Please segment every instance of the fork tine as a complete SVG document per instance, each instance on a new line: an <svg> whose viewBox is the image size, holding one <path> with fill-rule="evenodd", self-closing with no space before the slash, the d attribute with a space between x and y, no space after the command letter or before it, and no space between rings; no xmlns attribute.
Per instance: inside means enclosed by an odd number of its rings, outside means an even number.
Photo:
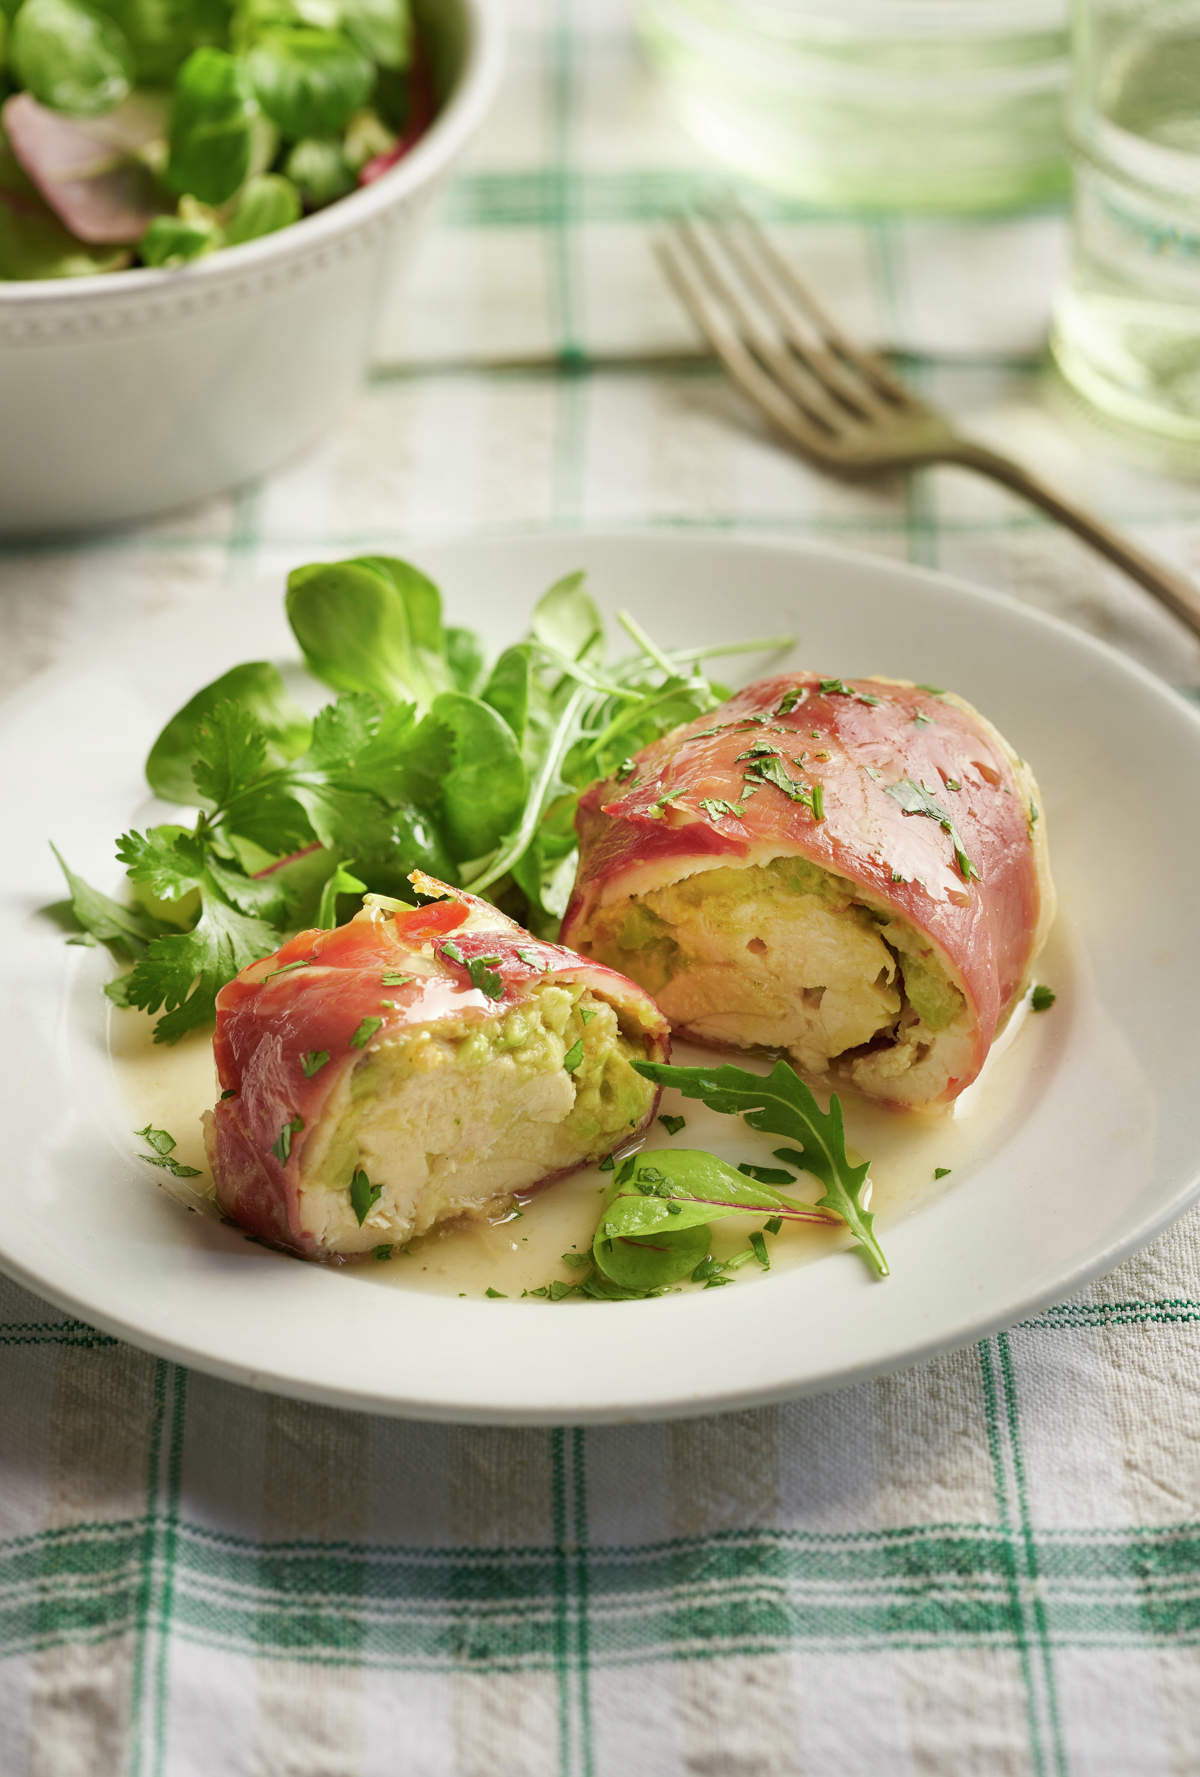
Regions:
<svg viewBox="0 0 1200 1777"><path fill-rule="evenodd" d="M839 355L893 402L908 406L914 403L912 392L895 376L879 356L852 343L815 298L741 199L735 196L730 205L745 237L752 241L759 258L756 268L748 255L732 244L734 230L730 230L731 250L738 258L740 267L764 302L791 334L795 330L796 320L776 298L779 286L783 286L819 333L828 348ZM771 268L776 283L771 286L760 270L763 263Z"/></svg>
<svg viewBox="0 0 1200 1777"><path fill-rule="evenodd" d="M819 457L828 456L833 441L830 432L816 424L762 369L750 351L745 347L699 275L678 236L671 235L654 242L655 251L669 281L737 385L777 425L804 450Z"/></svg>
<svg viewBox="0 0 1200 1777"><path fill-rule="evenodd" d="M761 324L721 262L720 257L696 220L687 216L676 223L677 238L686 247L709 288L732 316L743 343L768 367L808 415L833 437L846 428L848 416L843 406L830 400L828 388L805 361L789 352L785 342ZM713 230L722 245L726 244L718 231Z"/></svg>

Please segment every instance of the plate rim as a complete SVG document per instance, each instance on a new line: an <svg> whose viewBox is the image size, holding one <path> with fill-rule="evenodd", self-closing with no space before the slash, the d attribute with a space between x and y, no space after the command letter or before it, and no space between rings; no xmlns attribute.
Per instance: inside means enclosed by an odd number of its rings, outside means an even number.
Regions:
<svg viewBox="0 0 1200 1777"><path fill-rule="evenodd" d="M467 1406L346 1385L332 1386L270 1366L233 1360L146 1329L118 1313L92 1307L86 1292L62 1284L9 1254L0 1226L0 1271L30 1292L121 1341L227 1382L352 1411L444 1423L525 1425L629 1423L692 1417L762 1406L842 1388L969 1346L1072 1294L1146 1246L1200 1199L1200 1150L1194 1168L1179 1189L1125 1234L999 1312L985 1312L911 1341L880 1360L834 1362L820 1373L761 1386L734 1384L710 1389L701 1397L674 1389L630 1404L603 1400L582 1406L568 1418L546 1406L512 1404ZM530 525L498 537L486 533L432 532L402 539L411 552L509 550L554 544L586 551L615 544L702 553L714 546L734 554L783 552L909 584L928 585L1052 633L1140 684L1192 728L1200 749L1200 713L1174 685L1107 642L1054 615L940 569L781 532L746 534L714 526L679 531L642 526L570 529ZM0 703L0 736L25 705L77 680L85 666L74 658L49 665ZM179 621L180 612L168 609L142 625L133 618L86 660L88 672L126 654L131 634L158 633ZM329 554L315 537L308 546L314 559Z"/></svg>

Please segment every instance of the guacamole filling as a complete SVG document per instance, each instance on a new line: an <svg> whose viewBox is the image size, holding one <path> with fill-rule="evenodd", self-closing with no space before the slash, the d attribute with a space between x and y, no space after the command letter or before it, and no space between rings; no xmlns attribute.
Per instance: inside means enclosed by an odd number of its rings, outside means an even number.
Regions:
<svg viewBox="0 0 1200 1777"><path fill-rule="evenodd" d="M873 904L861 888L803 859L781 857L756 866L712 868L598 911L587 949L652 992L675 1030L713 1045L784 1050L803 1074L846 1078L865 1092L907 1104L931 1103L966 1066L974 1036L965 997L930 944L882 904Z"/></svg>
<svg viewBox="0 0 1200 1777"><path fill-rule="evenodd" d="M344 1253L404 1242L447 1220L491 1212L549 1177L604 1155L642 1123L650 1108L654 1088L633 1070L632 1061L644 1058L645 1043L624 1033L613 1007L578 984L546 983L498 1015L450 1019L380 1037L345 1078L304 1150L301 1177L305 1226ZM358 1212L380 1187L360 1223Z"/></svg>

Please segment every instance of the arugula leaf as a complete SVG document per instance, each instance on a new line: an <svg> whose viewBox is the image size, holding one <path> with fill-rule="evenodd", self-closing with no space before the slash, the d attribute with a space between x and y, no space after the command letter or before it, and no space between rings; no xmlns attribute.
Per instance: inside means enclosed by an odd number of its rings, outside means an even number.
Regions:
<svg viewBox="0 0 1200 1777"><path fill-rule="evenodd" d="M251 47L246 58L249 76L261 108L287 139L336 136L369 97L375 76L374 66L350 38L335 30L283 26L265 29Z"/></svg>
<svg viewBox="0 0 1200 1777"><path fill-rule="evenodd" d="M323 929L333 929L337 924L337 899L340 894L363 894L367 892L367 884L349 872L349 859L338 863L322 889L316 921L317 926Z"/></svg>
<svg viewBox="0 0 1200 1777"><path fill-rule="evenodd" d="M136 957L143 954L148 944L162 929L142 913L124 906L93 888L72 870L52 843L51 848L67 882L72 912L81 930L123 955Z"/></svg>
<svg viewBox="0 0 1200 1777"><path fill-rule="evenodd" d="M147 1163L166 1170L173 1176L183 1178L200 1176L200 1169L185 1164L173 1158L173 1151L177 1145L174 1137L164 1130L148 1126L134 1132L152 1151L138 1156Z"/></svg>
<svg viewBox="0 0 1200 1777"><path fill-rule="evenodd" d="M825 1187L816 1207L830 1209L842 1218L861 1246L868 1261L881 1277L888 1274L887 1262L873 1232L874 1215L862 1206L861 1198L869 1173L869 1162L852 1166L846 1153L841 1101L833 1094L827 1111L822 1111L811 1091L785 1063L779 1061L765 1078L729 1064L714 1068L683 1068L664 1063L638 1062L632 1064L644 1077L704 1102L710 1109L742 1116L753 1129L784 1136L798 1144L794 1151L777 1150L777 1156L811 1173Z"/></svg>
<svg viewBox="0 0 1200 1777"><path fill-rule="evenodd" d="M117 24L104 13L81 0L23 0L11 27L9 54L15 79L36 99L53 110L81 116L95 116L111 110L129 95L133 78L133 58L128 42Z"/></svg>
<svg viewBox="0 0 1200 1777"><path fill-rule="evenodd" d="M248 73L242 61L220 48L201 47L194 50L179 70L172 95L168 127L168 158L164 177L173 190L216 206L227 201L245 181L250 171L254 143L253 124L257 109Z"/></svg>
<svg viewBox="0 0 1200 1777"><path fill-rule="evenodd" d="M923 784L914 783L911 779L906 778L885 787L886 793L898 802L905 814L918 814L934 819L950 838L959 872L967 882L980 879L980 872L967 854L950 814Z"/></svg>

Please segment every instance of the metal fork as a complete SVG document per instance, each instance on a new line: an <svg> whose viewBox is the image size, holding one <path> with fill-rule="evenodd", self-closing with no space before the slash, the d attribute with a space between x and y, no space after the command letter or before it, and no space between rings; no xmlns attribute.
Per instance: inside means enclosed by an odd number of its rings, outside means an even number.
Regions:
<svg viewBox="0 0 1200 1777"><path fill-rule="evenodd" d="M1125 571L1200 637L1200 593L1185 577L1150 556L1089 511L1060 494L1019 463L957 432L947 417L912 393L877 355L854 344L825 313L757 222L740 208L717 219L682 218L657 247L668 278L736 384L807 457L838 474L852 478L936 463L956 464L994 479L1041 507Z"/></svg>

